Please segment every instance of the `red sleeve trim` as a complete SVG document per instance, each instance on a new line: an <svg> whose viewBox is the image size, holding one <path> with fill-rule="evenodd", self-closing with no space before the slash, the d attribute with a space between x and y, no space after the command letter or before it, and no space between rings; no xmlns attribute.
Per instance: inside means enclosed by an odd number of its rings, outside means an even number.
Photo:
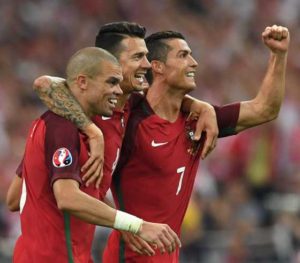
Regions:
<svg viewBox="0 0 300 263"><path fill-rule="evenodd" d="M52 177L50 182L51 186L52 187L55 181L61 179L70 179L74 180L78 182L81 187L82 183L82 180L79 173L76 175L69 173L64 173L62 174L54 174Z"/></svg>
<svg viewBox="0 0 300 263"><path fill-rule="evenodd" d="M233 135L237 133L235 129L236 127L239 116L240 108L240 103L231 103L233 104L228 104L220 107L218 106L214 106L216 113L217 120L219 131L219 137L223 137Z"/></svg>

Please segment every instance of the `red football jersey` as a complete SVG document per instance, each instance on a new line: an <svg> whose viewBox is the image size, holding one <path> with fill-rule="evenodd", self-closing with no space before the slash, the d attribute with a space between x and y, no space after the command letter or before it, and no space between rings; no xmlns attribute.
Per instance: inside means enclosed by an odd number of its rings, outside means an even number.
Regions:
<svg viewBox="0 0 300 263"><path fill-rule="evenodd" d="M104 136L105 149L104 150L104 156L103 177L100 186L100 198L102 201L110 187L112 175L117 165L120 155L123 139L131 107L132 108L139 102L142 97L137 93L133 93L122 111L118 110L115 110L112 117L94 116L93 121L101 130Z"/></svg>
<svg viewBox="0 0 300 263"><path fill-rule="evenodd" d="M116 166L119 159L122 144L122 140L125 132L125 127L127 120L128 113L127 108L123 111L114 111L113 116L111 117L106 117L98 116L94 117L93 121L101 130L104 136L104 141L105 145L104 152L104 156L103 177L100 186L100 199L103 200L107 192L110 187L111 182L112 174Z"/></svg>
<svg viewBox="0 0 300 263"><path fill-rule="evenodd" d="M151 222L166 223L179 235L182 223L192 191L196 173L198 168L203 141L195 144L192 140L195 123L188 122L185 115L180 113L178 119L173 123L162 119L155 114L144 98L131 112L128 122L119 163L113 176L112 192L118 208ZM178 250L171 254L161 255L158 251L154 257L137 255L120 240L118 231L113 231L109 239L104 255L104 262L169 262L178 262L179 252ZM239 104L233 104L216 109L218 124L221 135L233 135L239 112Z"/></svg>
<svg viewBox="0 0 300 263"><path fill-rule="evenodd" d="M95 226L84 222L76 218L65 212L60 211L57 206L52 187L55 180L62 179L72 179L77 181L81 184L81 180L80 168L86 161L88 157L88 150L85 136L79 133L78 129L70 122L48 111L32 124L27 141L24 157L21 166L23 182L20 204L21 231L22 233L17 242L15 248L13 261L23 263L84 262L92 262L91 255L91 248ZM96 198L99 198L99 190L93 186L87 187L80 185L80 189L84 192Z"/></svg>

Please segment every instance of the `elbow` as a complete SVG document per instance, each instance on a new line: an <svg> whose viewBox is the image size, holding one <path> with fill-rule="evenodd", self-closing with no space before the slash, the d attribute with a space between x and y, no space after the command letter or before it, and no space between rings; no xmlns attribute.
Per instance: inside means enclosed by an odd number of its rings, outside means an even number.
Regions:
<svg viewBox="0 0 300 263"><path fill-rule="evenodd" d="M67 212L73 211L76 210L76 195L74 195L71 193L67 191L68 192L63 192L57 193L55 195L57 206L57 207L60 211Z"/></svg>
<svg viewBox="0 0 300 263"><path fill-rule="evenodd" d="M42 76L41 76L34 80L33 87L34 90L37 91L46 87L49 86L50 81L48 76L44 75Z"/></svg>
<svg viewBox="0 0 300 263"><path fill-rule="evenodd" d="M281 104L277 103L273 102L275 103L253 103L253 105L252 109L254 113L255 118L257 118L257 124L260 124L264 123L269 122L277 118L279 114Z"/></svg>
<svg viewBox="0 0 300 263"><path fill-rule="evenodd" d="M272 121L276 119L279 115L280 109L280 107L278 107L272 106L274 107L269 107L269 108L265 110L265 116L266 122Z"/></svg>
<svg viewBox="0 0 300 263"><path fill-rule="evenodd" d="M53 186L53 190L56 202L57 208L62 211L76 211L78 208L78 195L80 194L79 183L71 179L59 179L54 182Z"/></svg>
<svg viewBox="0 0 300 263"><path fill-rule="evenodd" d="M19 207L19 205L12 205L8 206L9 211L14 212L16 212L20 210Z"/></svg>
<svg viewBox="0 0 300 263"><path fill-rule="evenodd" d="M279 112L270 116L269 121L272 121L278 118Z"/></svg>
<svg viewBox="0 0 300 263"><path fill-rule="evenodd" d="M13 200L9 198L6 199L6 204L9 210L9 211L14 212L19 211L19 203L18 201L20 200Z"/></svg>
<svg viewBox="0 0 300 263"><path fill-rule="evenodd" d="M72 203L69 199L69 198L63 196L59 196L61 197L56 198L56 201L58 209L63 212L68 211L72 210L71 209L71 205Z"/></svg>

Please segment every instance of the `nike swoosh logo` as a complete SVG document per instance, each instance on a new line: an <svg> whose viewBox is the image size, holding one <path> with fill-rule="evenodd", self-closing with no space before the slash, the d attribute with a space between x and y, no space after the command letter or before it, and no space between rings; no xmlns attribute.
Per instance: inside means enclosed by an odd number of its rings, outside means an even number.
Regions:
<svg viewBox="0 0 300 263"><path fill-rule="evenodd" d="M157 147L167 144L168 142L157 143L153 140L152 139L151 146L153 147Z"/></svg>
<svg viewBox="0 0 300 263"><path fill-rule="evenodd" d="M102 120L107 120L112 118L110 117L108 117L102 116Z"/></svg>

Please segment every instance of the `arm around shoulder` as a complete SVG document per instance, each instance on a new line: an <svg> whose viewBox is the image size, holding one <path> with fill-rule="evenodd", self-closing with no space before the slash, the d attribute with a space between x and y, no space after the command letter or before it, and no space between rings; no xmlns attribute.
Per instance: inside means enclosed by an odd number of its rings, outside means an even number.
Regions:
<svg viewBox="0 0 300 263"><path fill-rule="evenodd" d="M71 121L80 129L83 129L92 122L86 115L78 102L72 94L68 87L66 80L58 77L47 76L45 75L36 79L33 84L33 88L43 103L52 111L58 115Z"/></svg>
<svg viewBox="0 0 300 263"><path fill-rule="evenodd" d="M33 89L37 92L46 92L51 89L51 85L52 85L55 83L57 85L65 83L65 79L57 77L47 76L49 75L44 75L35 79L33 85Z"/></svg>

